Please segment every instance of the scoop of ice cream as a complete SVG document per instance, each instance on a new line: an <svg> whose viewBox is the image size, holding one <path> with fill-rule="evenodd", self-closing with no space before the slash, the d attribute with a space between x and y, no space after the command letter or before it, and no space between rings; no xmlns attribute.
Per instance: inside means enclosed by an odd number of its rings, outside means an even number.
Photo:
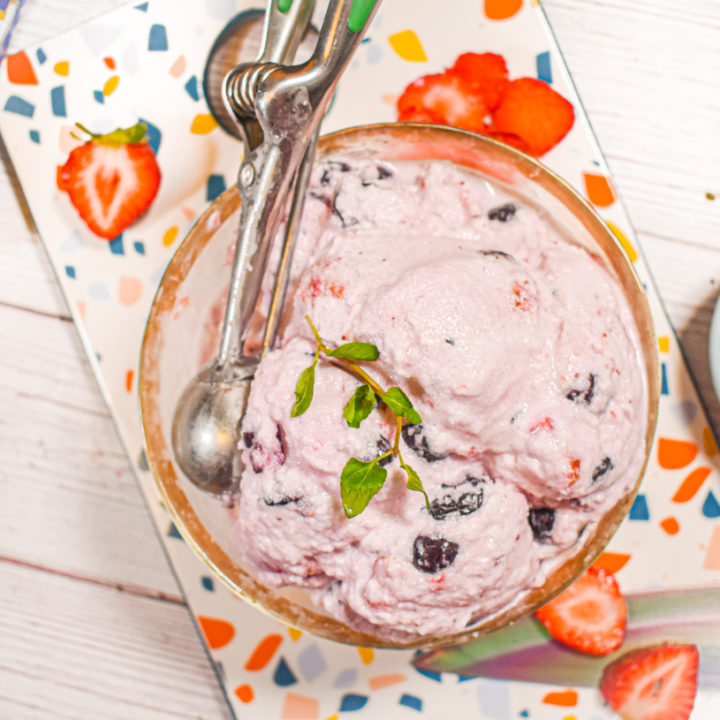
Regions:
<svg viewBox="0 0 720 720"><path fill-rule="evenodd" d="M632 317L619 288L600 260L559 234L541 213L478 176L445 163L372 163L337 159L316 168L306 208L280 346L260 364L243 424L243 472L234 536L266 584L309 587L317 604L349 624L387 637L454 632L513 601L521 592L542 583L550 565L567 556L585 527L599 519L634 483L643 461L644 387ZM400 446L405 460L418 472L431 500L429 510L421 494L407 491L397 459L389 464L386 484L361 515L347 520L341 506L339 477L349 457L370 460L391 448L395 430L392 416L379 407L356 430L345 423L341 411L360 381L351 372L323 359L317 367L314 400L305 415L290 418L297 378L312 361L316 343L304 316L308 314L328 345L354 340L375 344L380 358L366 367L382 386L402 386L423 418L421 425L404 426Z"/></svg>

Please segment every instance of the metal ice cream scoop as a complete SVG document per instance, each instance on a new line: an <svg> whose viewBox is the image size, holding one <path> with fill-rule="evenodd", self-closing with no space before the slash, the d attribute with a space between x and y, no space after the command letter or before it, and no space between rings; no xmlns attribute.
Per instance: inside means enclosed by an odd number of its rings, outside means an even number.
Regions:
<svg viewBox="0 0 720 720"><path fill-rule="evenodd" d="M173 420L172 441L178 465L196 486L221 495L232 489L242 470L238 452L239 426L246 408L250 385L261 356L272 345L280 313L295 233L289 231L281 255L260 356L245 356L242 352L267 265L270 247L280 225L293 180L307 151L312 158L318 128L340 77L349 62L373 16L379 0L330 0L314 53L307 62L292 67L266 62L240 65L231 72L225 82L228 104L239 118L255 111L264 141L245 158L238 173L238 186L242 201L238 235L218 356L191 381L178 401ZM303 202L310 163L306 162L295 188L294 203ZM300 215L293 211L290 219Z"/></svg>

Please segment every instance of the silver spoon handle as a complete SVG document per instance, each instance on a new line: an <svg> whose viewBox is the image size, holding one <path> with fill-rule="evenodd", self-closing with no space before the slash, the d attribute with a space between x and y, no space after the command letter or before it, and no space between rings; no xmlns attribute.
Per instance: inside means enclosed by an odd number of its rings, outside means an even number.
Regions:
<svg viewBox="0 0 720 720"><path fill-rule="evenodd" d="M294 61L295 55L309 24L315 4L315 0L292 0L289 8L285 8L287 3L282 0L270 0L265 15L265 22L263 30L263 43L258 58L258 62L271 62L279 64L290 64Z"/></svg>

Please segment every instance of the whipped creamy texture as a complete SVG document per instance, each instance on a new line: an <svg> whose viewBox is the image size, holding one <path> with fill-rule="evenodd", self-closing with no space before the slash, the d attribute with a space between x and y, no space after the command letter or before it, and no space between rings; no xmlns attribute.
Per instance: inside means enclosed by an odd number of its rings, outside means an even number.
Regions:
<svg viewBox="0 0 720 720"><path fill-rule="evenodd" d="M315 168L306 206L280 346L264 359L255 378L242 428L243 471L232 535L265 585L308 587L317 606L358 629L395 639L455 632L515 601L525 590L542 585L549 572L579 549L579 538L634 485L644 460L646 392L633 318L620 289L598 258L561 236L542 213L473 173L442 162L375 162L338 158ZM290 418L297 378L312 361L315 343L304 315L308 314L328 345L359 340L377 345L381 357L366 368L383 386L399 385L408 393L424 422L403 428L401 453L421 478L432 503L429 512L420 493L408 491L397 459L388 465L388 480L361 515L347 520L342 509L339 477L350 456L367 461L389 449L394 439L393 416L376 410L356 430L347 426L341 411L360 382L345 371L321 359L317 370L313 403L303 416Z"/></svg>

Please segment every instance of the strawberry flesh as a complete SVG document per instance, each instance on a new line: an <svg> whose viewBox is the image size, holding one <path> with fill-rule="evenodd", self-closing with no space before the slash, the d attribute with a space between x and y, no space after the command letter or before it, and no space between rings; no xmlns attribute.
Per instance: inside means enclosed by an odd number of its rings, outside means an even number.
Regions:
<svg viewBox="0 0 720 720"><path fill-rule="evenodd" d="M696 646L667 644L638 649L625 654L606 668L600 681L600 690L610 707L627 720L688 720L692 711L697 689L697 678L699 654Z"/></svg>
<svg viewBox="0 0 720 720"><path fill-rule="evenodd" d="M503 56L492 53L481 53L467 52L459 56L449 72L453 73L461 77L472 86L474 90L482 96L489 110L494 110L499 104L509 82L507 65Z"/></svg>
<svg viewBox="0 0 720 720"><path fill-rule="evenodd" d="M622 643L625 636L627 620L627 607L625 601L613 576L599 567L591 567L569 587L548 603L536 611L536 615L554 639L563 644L576 650L593 655L606 655L616 650Z"/></svg>

